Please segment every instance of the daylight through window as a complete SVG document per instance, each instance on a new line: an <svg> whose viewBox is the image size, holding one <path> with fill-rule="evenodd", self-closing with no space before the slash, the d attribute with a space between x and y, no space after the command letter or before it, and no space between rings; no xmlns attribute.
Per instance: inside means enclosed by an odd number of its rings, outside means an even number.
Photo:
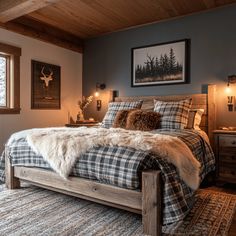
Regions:
<svg viewBox="0 0 236 236"><path fill-rule="evenodd" d="M0 114L16 114L20 113L20 63L21 49L17 47L1 43L0 44Z"/></svg>
<svg viewBox="0 0 236 236"><path fill-rule="evenodd" d="M7 105L7 66L8 62L7 61L7 57L0 54L0 107L6 107Z"/></svg>

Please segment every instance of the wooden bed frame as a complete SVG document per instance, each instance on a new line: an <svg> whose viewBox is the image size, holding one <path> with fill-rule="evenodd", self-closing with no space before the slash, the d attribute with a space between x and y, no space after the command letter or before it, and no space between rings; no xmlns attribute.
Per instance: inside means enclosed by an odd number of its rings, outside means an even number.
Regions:
<svg viewBox="0 0 236 236"><path fill-rule="evenodd" d="M54 172L39 168L35 168L11 166L8 150L6 146L6 186L10 189L20 188L20 181L25 181L37 186L63 193L92 201L114 207L140 214L142 214L143 229L144 233L152 236L161 235L162 217L162 202L161 175L159 170L142 172L142 188L141 192L121 188L78 177L69 177L68 180L64 180ZM128 101L140 99L144 101L142 109L152 109L153 105L153 99L169 100L179 100L191 97L193 100L192 108L204 108L205 112L201 124L201 128L207 132L212 143L212 132L215 127L215 85L208 85L208 94L177 95L175 96L157 96L135 97L120 97L116 98L116 101Z"/></svg>

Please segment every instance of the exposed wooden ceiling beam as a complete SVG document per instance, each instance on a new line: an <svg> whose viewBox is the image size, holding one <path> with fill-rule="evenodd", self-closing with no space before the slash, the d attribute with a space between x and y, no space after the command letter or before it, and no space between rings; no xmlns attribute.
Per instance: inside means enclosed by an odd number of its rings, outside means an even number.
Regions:
<svg viewBox="0 0 236 236"><path fill-rule="evenodd" d="M6 23L1 23L0 21L0 27L11 31L43 41L74 51L81 53L83 52L83 40L74 35L44 23L35 20L28 17L21 17Z"/></svg>
<svg viewBox="0 0 236 236"><path fill-rule="evenodd" d="M12 20L24 15L32 12L52 4L57 2L61 0L0 0L0 22L5 23Z"/></svg>

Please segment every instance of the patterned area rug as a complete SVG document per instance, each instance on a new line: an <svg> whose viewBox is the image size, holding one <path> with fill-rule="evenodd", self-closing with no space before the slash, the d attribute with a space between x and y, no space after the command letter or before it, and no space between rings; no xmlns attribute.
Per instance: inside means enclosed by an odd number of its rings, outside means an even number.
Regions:
<svg viewBox="0 0 236 236"><path fill-rule="evenodd" d="M26 235L34 235L43 236L47 235L74 236L72 235L85 236L139 236L143 235L142 233L141 216L121 210L116 209L97 204L87 201L35 187L25 187L18 190L9 190L3 189L0 185L0 234L9 236ZM195 206L184 221L178 223L167 227L163 227L164 235L200 235L204 236L223 235L227 235L236 207L236 195L227 194L208 190L200 190L197 195Z"/></svg>

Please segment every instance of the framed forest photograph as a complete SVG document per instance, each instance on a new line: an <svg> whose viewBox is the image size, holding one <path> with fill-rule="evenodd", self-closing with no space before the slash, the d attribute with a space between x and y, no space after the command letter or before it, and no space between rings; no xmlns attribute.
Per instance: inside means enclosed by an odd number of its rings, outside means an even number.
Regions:
<svg viewBox="0 0 236 236"><path fill-rule="evenodd" d="M190 49L190 39L185 39L183 40L169 42L147 46L140 47L131 49L132 59L132 78L131 85L132 87L160 85L189 83L189 73L190 55L189 57Z"/></svg>
<svg viewBox="0 0 236 236"><path fill-rule="evenodd" d="M32 83L31 81L32 86L31 91L31 109L60 109L61 104L60 103L60 66L55 65L42 62L33 60L31 60L31 70L32 76L31 74Z"/></svg>

